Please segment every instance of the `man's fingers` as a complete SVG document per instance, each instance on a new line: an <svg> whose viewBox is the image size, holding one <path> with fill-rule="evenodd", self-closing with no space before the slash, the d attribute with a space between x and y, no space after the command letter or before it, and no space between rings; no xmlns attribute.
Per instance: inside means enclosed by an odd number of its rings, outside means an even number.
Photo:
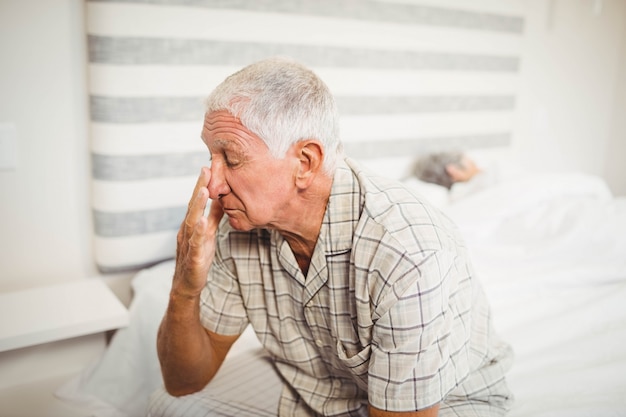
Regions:
<svg viewBox="0 0 626 417"><path fill-rule="evenodd" d="M211 204L209 213L207 217L208 221L208 226L209 230L214 232L217 228L221 219L224 214L223 208L220 202L214 199Z"/></svg>
<svg viewBox="0 0 626 417"><path fill-rule="evenodd" d="M211 248L207 248L207 219L201 216L199 220L188 232L189 233L184 244L184 248L177 254L175 283L177 290L185 293L198 294L206 283L206 279L212 258Z"/></svg>
<svg viewBox="0 0 626 417"><path fill-rule="evenodd" d="M200 174L194 188L191 200L188 208L190 208L195 196L196 196L201 189L206 189L208 185L210 177L210 169L207 167L202 167Z"/></svg>
<svg viewBox="0 0 626 417"><path fill-rule="evenodd" d="M215 252L215 238L217 229L220 221L224 213L220 201L213 201L210 206L209 214L205 217L200 215L196 223L189 228L189 233L184 255L185 259L184 262L186 266L188 276L195 285L204 285L208 271L213 260ZM194 212L196 208L191 208L190 213ZM202 195L204 191L200 190L198 194Z"/></svg>
<svg viewBox="0 0 626 417"><path fill-rule="evenodd" d="M203 167L197 181L191 198L188 205L188 208L185 219L182 226L183 230L182 238L184 240L192 234L193 229L198 221L203 215L209 195L207 186L210 179L210 171L207 167Z"/></svg>
<svg viewBox="0 0 626 417"><path fill-rule="evenodd" d="M188 241L189 245L188 257L192 260L194 267L201 263L205 258L205 248L207 225L207 219L201 218L197 223L194 228L190 236Z"/></svg>

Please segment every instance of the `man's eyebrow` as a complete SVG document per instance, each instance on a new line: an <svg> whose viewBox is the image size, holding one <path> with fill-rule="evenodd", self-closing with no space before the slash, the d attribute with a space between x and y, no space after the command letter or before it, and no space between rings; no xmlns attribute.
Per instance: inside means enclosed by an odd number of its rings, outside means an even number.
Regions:
<svg viewBox="0 0 626 417"><path fill-rule="evenodd" d="M217 148L225 149L232 148L232 142L227 140L221 139L215 139L213 142L213 146Z"/></svg>
<svg viewBox="0 0 626 417"><path fill-rule="evenodd" d="M227 152L231 154L244 155L245 151L241 146L241 145L231 140L219 139L219 138L214 140L209 148L209 153L216 152L214 153L223 152Z"/></svg>

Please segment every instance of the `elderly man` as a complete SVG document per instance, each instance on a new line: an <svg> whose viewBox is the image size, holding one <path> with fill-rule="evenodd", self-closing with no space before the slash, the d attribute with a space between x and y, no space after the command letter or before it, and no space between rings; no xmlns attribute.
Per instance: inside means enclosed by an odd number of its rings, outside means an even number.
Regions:
<svg viewBox="0 0 626 417"><path fill-rule="evenodd" d="M497 339L492 327L488 303L469 262L466 250L451 221L396 182L373 176L342 155L336 106L329 90L315 74L298 63L278 58L258 62L228 77L208 98L202 136L211 156L211 167L202 169L179 232L176 265L168 307L159 331L157 345L166 391L176 397L199 391L212 380L233 343L250 324L275 365L282 385L278 410L270 410L281 416L503 416L512 400L504 378L512 359L509 346Z"/></svg>

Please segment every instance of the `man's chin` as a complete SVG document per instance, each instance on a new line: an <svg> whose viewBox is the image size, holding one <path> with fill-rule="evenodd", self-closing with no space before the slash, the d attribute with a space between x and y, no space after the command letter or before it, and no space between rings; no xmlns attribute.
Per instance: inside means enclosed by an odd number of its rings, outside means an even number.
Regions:
<svg viewBox="0 0 626 417"><path fill-rule="evenodd" d="M249 231L255 228L250 225L250 224L246 222L242 222L241 220L236 217L229 215L228 216L228 220L231 227L236 230L241 231Z"/></svg>

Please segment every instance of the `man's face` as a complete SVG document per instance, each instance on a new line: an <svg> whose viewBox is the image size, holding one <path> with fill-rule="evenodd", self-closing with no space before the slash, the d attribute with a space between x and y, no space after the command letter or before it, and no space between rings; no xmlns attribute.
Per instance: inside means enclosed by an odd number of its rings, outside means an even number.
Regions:
<svg viewBox="0 0 626 417"><path fill-rule="evenodd" d="M211 199L220 201L232 227L238 230L250 230L256 228L275 227L280 224L280 219L288 213L288 203L296 191L294 179L298 169L297 158L289 158L289 151L285 159L276 159L271 155L267 146L259 137L245 128L238 119L225 111L218 111L205 115L202 138L211 153L211 176L208 187Z"/></svg>

